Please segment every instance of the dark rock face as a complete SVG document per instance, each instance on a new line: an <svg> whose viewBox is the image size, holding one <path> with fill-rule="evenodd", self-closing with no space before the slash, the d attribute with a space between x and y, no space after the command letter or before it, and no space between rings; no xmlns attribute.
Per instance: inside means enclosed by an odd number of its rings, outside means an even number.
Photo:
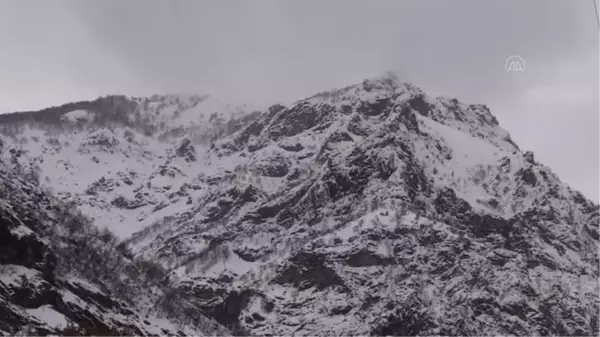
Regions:
<svg viewBox="0 0 600 337"><path fill-rule="evenodd" d="M314 287L315 289L320 290L330 287L338 286L340 290L345 292L349 290L343 281L334 270L326 265L325 256L306 252L301 252L289 260L290 264L279 272L273 282L280 284L291 284L300 290L303 290Z"/></svg>
<svg viewBox="0 0 600 337"><path fill-rule="evenodd" d="M165 284L152 284L154 295L149 290L149 284L157 281L164 272L158 265L128 255L131 262L125 262L117 246L118 240L108 231L102 231L94 227L89 220L77 212L75 203L64 203L51 196L34 182L26 181L16 172L6 170L0 168L0 281L0 334L59 335L133 335L144 336L161 334L174 336L186 334L173 326L159 328L150 316L147 323L142 324L141 308L136 307L138 291L147 291L144 295L151 302L164 291ZM222 333L227 330L197 312L196 327L206 323ZM171 313L161 311L163 319L172 319ZM56 323L47 323L48 317L55 317ZM185 318L187 314L183 313L178 318Z"/></svg>
<svg viewBox="0 0 600 337"><path fill-rule="evenodd" d="M428 116L430 111L433 110L433 106L425 101L424 96L422 95L417 95L408 100L407 103L407 107L415 111L421 115L426 116Z"/></svg>
<svg viewBox="0 0 600 337"><path fill-rule="evenodd" d="M336 143L349 142L353 142L353 138L347 132L341 131L335 131L330 135L321 148L316 158L319 163L323 163L328 160L330 153L335 150Z"/></svg>
<svg viewBox="0 0 600 337"><path fill-rule="evenodd" d="M529 164L536 165L533 152L529 151L528 151L522 156L525 158L526 162L531 163Z"/></svg>
<svg viewBox="0 0 600 337"><path fill-rule="evenodd" d="M69 290L79 298L89 303L95 303L103 308L126 315L132 314L131 310L122 307L107 296L100 293L96 294L76 283L70 283L57 280L54 275L57 258L47 245L41 241L33 232L25 236L15 235L11 230L22 231L23 225L19 225L20 221L2 209L0 213L0 267L5 273L14 267L16 272L22 268L28 268L26 273L21 274L18 285L12 283L4 284L0 281L0 309L3 313L0 317L0 328L6 331L15 331L24 326L29 326L31 331L36 331L41 334L54 333L62 334L61 330L49 330L42 326L37 326L21 315L14 305L26 308L37 308L48 305L59 313L80 324L87 330L93 333L119 334L128 333L140 335L145 334L134 326L107 324L101 320L97 314L93 314L90 310L64 302L63 297L59 290L63 288Z"/></svg>
<svg viewBox="0 0 600 337"><path fill-rule="evenodd" d="M32 234L21 237L12 233L10 229L17 229L20 225L19 220L2 208L0 214L0 264L18 264L28 268L41 268L47 273L51 271L53 258L48 255L48 248Z"/></svg>
<svg viewBox="0 0 600 337"><path fill-rule="evenodd" d="M384 266L394 264L393 258L382 257L366 249L362 249L362 250L352 253L344 257L346 264L352 267Z"/></svg>
<svg viewBox="0 0 600 337"><path fill-rule="evenodd" d="M302 144L298 143L291 145L284 144L279 146L282 148L287 151L294 152L298 152L303 150L304 148L304 146Z"/></svg>
<svg viewBox="0 0 600 337"><path fill-rule="evenodd" d="M470 104L467 108L467 113L472 113L476 114L478 118L481 122L483 124L488 124L494 126L500 125L499 124L495 116L492 115L489 109L486 105L480 104Z"/></svg>
<svg viewBox="0 0 600 337"><path fill-rule="evenodd" d="M258 250L245 248L243 249L234 249L234 253L238 255L242 260L249 262L254 262L260 259L266 252L265 252Z"/></svg>
<svg viewBox="0 0 600 337"><path fill-rule="evenodd" d="M235 140L235 144L239 147L245 146L250 138L250 137L255 136L253 137L259 136L263 129L264 128L263 123L264 123L262 119L259 119L254 121L254 122L244 129L244 130Z"/></svg>
<svg viewBox="0 0 600 337"><path fill-rule="evenodd" d="M402 308L396 309L394 313L386 317L386 323L382 324L373 330L371 334L373 336L417 336L424 333L434 326L433 322L426 313L419 312L414 309L409 307L409 309Z"/></svg>
<svg viewBox="0 0 600 337"><path fill-rule="evenodd" d="M374 116L383 115L383 117L387 116L390 112L390 108L389 103L390 105L391 99L389 98L383 98L371 103L361 102L361 105L357 106L357 111L367 116Z"/></svg>
<svg viewBox="0 0 600 337"><path fill-rule="evenodd" d="M467 216L471 215L471 207L468 203L461 199L458 199L453 189L448 188L440 191L437 196L434 202L435 207L438 212L442 214L451 214L455 216L459 217L460 220L465 220Z"/></svg>
<svg viewBox="0 0 600 337"><path fill-rule="evenodd" d="M130 200L129 200L122 196L120 196L111 201L112 205L119 208L132 210L143 206L147 204L146 202L140 199Z"/></svg>
<svg viewBox="0 0 600 337"><path fill-rule="evenodd" d="M275 155L268 158L257 165L256 169L259 174L263 176L270 177L282 177L286 176L289 172L291 165L290 160L285 157L281 155Z"/></svg>
<svg viewBox="0 0 600 337"><path fill-rule="evenodd" d="M517 171L517 175L522 179L524 183L530 186L535 187L537 184L538 180L536 175L531 167Z"/></svg>
<svg viewBox="0 0 600 337"><path fill-rule="evenodd" d="M179 157L183 157L188 162L195 162L196 160L196 151L193 145L191 145L191 141L189 139L185 138L180 144L180 145L176 150L176 155Z"/></svg>
<svg viewBox="0 0 600 337"><path fill-rule="evenodd" d="M464 122L465 118L464 113L460 108L460 104L458 100L456 99L452 99L447 102L442 102L442 103L448 110L452 114L455 119L459 121Z"/></svg>
<svg viewBox="0 0 600 337"><path fill-rule="evenodd" d="M268 131L272 138L272 139L276 140L286 136L293 136L318 124L317 117L318 119L318 111L312 107L297 106L288 110L284 110L275 116L273 122L274 122Z"/></svg>
<svg viewBox="0 0 600 337"><path fill-rule="evenodd" d="M214 319L221 324L228 327L233 331L238 331L237 335L245 333L239 322L241 312L247 307L250 299L254 296L262 296L250 290L236 291L230 291L225 287L223 283L211 282L207 285L199 285L186 282L172 291L179 293L181 297L186 298L193 303L196 308L200 309L202 313Z"/></svg>
<svg viewBox="0 0 600 337"><path fill-rule="evenodd" d="M598 227L598 218L596 215L596 218L586 224L585 229L594 240L600 240L600 235Z"/></svg>
<svg viewBox="0 0 600 337"><path fill-rule="evenodd" d="M368 136L368 129L365 128L361 122L361 116L357 114L353 116L350 122L347 127L348 131L353 134L360 136Z"/></svg>
<svg viewBox="0 0 600 337"><path fill-rule="evenodd" d="M22 275L21 284L18 286L10 286L5 289L7 291L3 294L5 298L13 303L26 308L37 308L48 303L55 303L60 300L60 296L49 282L42 279L40 274L37 279L33 279L38 282L32 282Z"/></svg>
<svg viewBox="0 0 600 337"><path fill-rule="evenodd" d="M413 132L420 133L418 122L415 115L411 109L408 105L406 105L399 107L400 111L399 112L392 122L389 127L391 132L397 132L400 130L399 127L400 125L404 125L408 130Z"/></svg>

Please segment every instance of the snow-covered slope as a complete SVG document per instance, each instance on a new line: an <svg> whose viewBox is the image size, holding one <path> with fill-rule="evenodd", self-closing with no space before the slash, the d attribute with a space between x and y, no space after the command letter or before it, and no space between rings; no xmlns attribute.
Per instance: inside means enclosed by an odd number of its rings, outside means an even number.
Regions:
<svg viewBox="0 0 600 337"><path fill-rule="evenodd" d="M76 202L84 212L102 226L106 225L120 237L125 237L153 222L157 209L165 207L160 214L170 214L188 201L173 193L192 180L205 165L201 164L193 167L190 163L196 160L194 147L206 148L209 141L238 130L246 118L255 116L256 112L245 105L232 105L208 96L172 96L154 96L146 99L110 96L91 102L80 102L37 112L5 115L0 115L0 127L5 135L12 136L21 151L19 155L25 166L36 165L40 170L40 177L45 185L51 188L60 197Z"/></svg>
<svg viewBox="0 0 600 337"><path fill-rule="evenodd" d="M173 296L170 284L164 281L164 271L157 265L147 261L133 258L110 232L98 229L74 208L73 204L61 202L36 183L31 175L20 170L18 165L1 160L0 165L0 335L202 335L229 334L227 330L211 319L199 313L177 296Z"/></svg>
<svg viewBox="0 0 600 337"><path fill-rule="evenodd" d="M253 334L342 335L386 334L399 335L452 335L531 334L598 335L598 206L564 184L550 169L535 161L532 152L522 152L486 107L445 97L431 97L412 85L388 74L298 101L291 107L275 105L257 112L212 103L209 97L158 96L147 99L114 99L89 106L69 105L49 121L34 112L0 119L4 126L5 160L27 175L37 171L41 182L62 199L73 203L99 227L107 227L125 240L134 256L160 263L169 273L173 291L220 324Z"/></svg>

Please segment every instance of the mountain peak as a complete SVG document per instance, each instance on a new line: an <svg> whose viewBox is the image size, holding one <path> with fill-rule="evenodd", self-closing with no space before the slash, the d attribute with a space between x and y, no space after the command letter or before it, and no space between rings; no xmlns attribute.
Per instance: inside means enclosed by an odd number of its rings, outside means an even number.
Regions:
<svg viewBox="0 0 600 337"><path fill-rule="evenodd" d="M370 77L363 80L363 84L368 83L374 84L376 83L384 85L390 88L397 88L401 83L400 78L396 72L392 71L386 71L379 75Z"/></svg>
<svg viewBox="0 0 600 337"><path fill-rule="evenodd" d="M519 150L485 105L464 103L454 98L432 97L390 71L355 84L317 94L288 107L277 104L254 113L210 96L161 95L143 99L116 97L34 113L40 123L30 123L21 116L24 127L13 128L0 149L0 177L17 186L22 183L5 172L55 191L55 195L89 218L89 226L110 226L125 242L101 255L125 260L123 271L134 271L127 261L153 261L167 300L169 317L205 316L244 335L409 335L598 335L598 206L572 190L530 153ZM76 238L60 226L74 226L72 221L60 221L50 214L56 207L39 202L35 189L26 185L19 193L0 193L0 203L12 203L24 219L43 215L58 222L44 230L47 220L23 222L41 236L54 231L64 236L64 241L48 240L49 249L56 250L60 261L89 261L60 247ZM161 297L131 298L132 310L159 305ZM42 304L76 321L82 320L57 300ZM16 236L29 231L9 226L16 233L10 251L26 251ZM0 290L0 302L22 304L17 298L3 297ZM59 121L58 126L40 122L50 117ZM11 254L10 264L27 263ZM78 264L83 271L98 263ZM0 267L0 289L6 272ZM0 222L1 231L11 221ZM124 294L110 293L116 299Z"/></svg>

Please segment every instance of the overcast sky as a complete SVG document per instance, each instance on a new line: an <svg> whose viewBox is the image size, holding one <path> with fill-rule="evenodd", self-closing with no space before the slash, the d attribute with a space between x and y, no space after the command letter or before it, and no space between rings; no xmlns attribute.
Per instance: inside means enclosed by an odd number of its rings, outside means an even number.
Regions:
<svg viewBox="0 0 600 337"><path fill-rule="evenodd" d="M388 0L369 1L357 0L306 1L265 0L247 1L150 1L146 0L56 1L5 0L0 2L0 111L35 109L108 94L148 95L156 93L208 93L260 103L275 101L288 102L320 91L353 83L391 69L431 94L453 96L469 103L486 103L522 149L534 151L538 160L548 165L567 182L597 202L599 183L599 76L598 33L592 0L534 1L508 0ZM507 73L503 67L509 55L520 55L526 62L525 73Z"/></svg>

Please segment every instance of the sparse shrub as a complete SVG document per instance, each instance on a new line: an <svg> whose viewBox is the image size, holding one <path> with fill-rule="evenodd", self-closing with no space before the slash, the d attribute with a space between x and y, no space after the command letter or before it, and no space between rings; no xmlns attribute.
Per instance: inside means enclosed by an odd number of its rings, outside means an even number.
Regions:
<svg viewBox="0 0 600 337"><path fill-rule="evenodd" d="M127 328L119 328L113 329L100 326L95 326L87 324L83 326L69 326L62 331L62 336L113 336L117 335L122 336L126 336L135 335L135 332Z"/></svg>
<svg viewBox="0 0 600 337"><path fill-rule="evenodd" d="M46 140L47 144L55 146L60 146L61 144L60 140L56 137L50 137Z"/></svg>
<svg viewBox="0 0 600 337"><path fill-rule="evenodd" d="M407 208L404 204L400 204L396 209L393 216L393 220L396 224L400 224L404 216L405 216L407 212Z"/></svg>
<svg viewBox="0 0 600 337"><path fill-rule="evenodd" d="M125 139L129 142L133 142L135 138L133 132L132 132L129 130L125 130L123 135Z"/></svg>
<svg viewBox="0 0 600 337"><path fill-rule="evenodd" d="M478 185L482 183L485 179L487 176L487 172L483 166L478 166L473 174L472 179L474 183Z"/></svg>

